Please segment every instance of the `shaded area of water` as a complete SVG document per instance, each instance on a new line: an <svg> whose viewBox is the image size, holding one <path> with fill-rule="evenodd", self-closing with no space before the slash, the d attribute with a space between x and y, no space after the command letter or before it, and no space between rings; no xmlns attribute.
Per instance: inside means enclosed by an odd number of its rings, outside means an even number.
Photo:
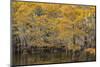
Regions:
<svg viewBox="0 0 100 67"><path fill-rule="evenodd" d="M42 52L38 53L28 54L24 54L14 55L13 60L13 64L16 65L21 65L34 64L42 64L55 63L69 62L85 61L94 61L95 60L95 56L90 55L86 55L88 56L82 54L79 56L73 56L73 57L70 55L68 55L64 52L48 53L42 53L44 52L40 53Z"/></svg>

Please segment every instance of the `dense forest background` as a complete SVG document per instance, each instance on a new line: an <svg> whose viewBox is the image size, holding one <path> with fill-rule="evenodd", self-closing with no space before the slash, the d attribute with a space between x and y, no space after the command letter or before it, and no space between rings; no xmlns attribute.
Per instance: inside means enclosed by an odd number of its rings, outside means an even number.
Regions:
<svg viewBox="0 0 100 67"><path fill-rule="evenodd" d="M50 63L65 62L84 61L92 61L96 60L95 56L96 54L95 49L96 51L96 21L95 6L83 5L75 5L57 4L43 3L25 2L13 2L12 5L12 19L12 38L13 54L14 60L13 58L13 63L16 64L37 64ZM31 55L31 62L28 58L27 60L28 56L30 57ZM24 61L20 58L23 58L24 56ZM15 59L16 57L17 55L17 59ZM21 57L18 57L19 56Z"/></svg>

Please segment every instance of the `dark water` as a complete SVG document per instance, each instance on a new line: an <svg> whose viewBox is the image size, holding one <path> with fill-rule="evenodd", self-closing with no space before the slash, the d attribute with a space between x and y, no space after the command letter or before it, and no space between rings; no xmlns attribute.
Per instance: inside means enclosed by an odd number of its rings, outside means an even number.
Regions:
<svg viewBox="0 0 100 67"><path fill-rule="evenodd" d="M65 52L59 53L61 52L57 53L39 53L29 54L15 55L13 58L13 64L17 65L21 65L34 64L42 64L55 63L69 62L85 61L91 61L95 60L95 57L94 56L90 56L86 57L85 55L81 55L76 57L72 57L71 55L67 55Z"/></svg>

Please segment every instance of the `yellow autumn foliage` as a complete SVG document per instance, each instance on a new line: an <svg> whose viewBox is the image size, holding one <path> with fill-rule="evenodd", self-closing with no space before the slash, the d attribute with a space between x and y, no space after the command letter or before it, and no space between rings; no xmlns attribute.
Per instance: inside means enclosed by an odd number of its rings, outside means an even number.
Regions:
<svg viewBox="0 0 100 67"><path fill-rule="evenodd" d="M89 20L91 19L86 19L90 17L95 17L95 7L93 6L74 5L57 4L40 3L28 2L13 2L12 5L12 13L13 19L11 20L13 20L12 24L14 29L13 32L14 33L18 36L21 35L18 33L22 33L24 37L25 36L28 37L33 38L33 40L29 40L29 42L34 43L35 43L35 40L37 44L41 44L44 45L48 43L45 43L45 39L46 40L48 41L53 40L57 41L64 40L64 42L68 40L69 41L73 39L75 34L76 35L79 36L77 37L89 35L85 30L84 32L85 26L86 25L83 25L85 21L85 19ZM95 29L91 27L96 24L94 23L96 22L90 23L91 22L87 22L85 23L89 23L89 25L86 30L88 30ZM79 46L72 45L69 47L71 47L74 49L79 49ZM83 28L80 27L84 26ZM31 35L33 37L30 37ZM62 43L61 45L63 45ZM72 47L76 47L74 48ZM82 25L79 25L80 24ZM41 42L38 42L39 41ZM53 46L53 43L52 44Z"/></svg>

